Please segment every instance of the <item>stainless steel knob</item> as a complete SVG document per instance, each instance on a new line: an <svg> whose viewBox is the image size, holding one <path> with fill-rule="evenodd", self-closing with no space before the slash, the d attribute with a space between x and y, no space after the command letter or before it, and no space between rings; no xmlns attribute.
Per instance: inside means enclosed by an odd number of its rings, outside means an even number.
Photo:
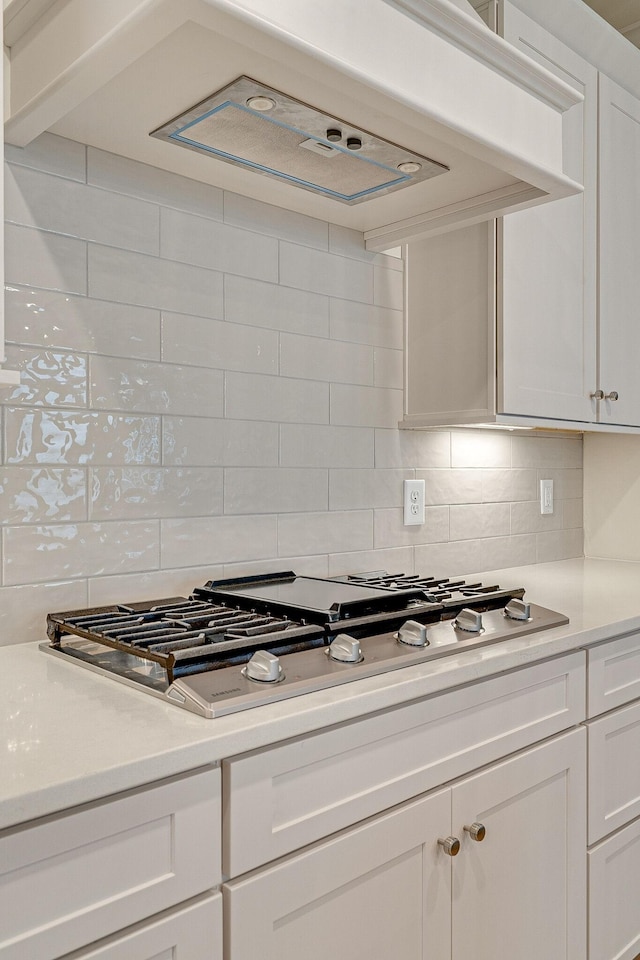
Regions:
<svg viewBox="0 0 640 960"><path fill-rule="evenodd" d="M443 850L448 856L453 857L459 853L460 847L460 842L458 838L451 836L444 838L439 838L437 842L443 849Z"/></svg>
<svg viewBox="0 0 640 960"><path fill-rule="evenodd" d="M530 604L518 598L514 598L506 604L503 612L506 617L512 620L519 621L528 621L531 619Z"/></svg>
<svg viewBox="0 0 640 960"><path fill-rule="evenodd" d="M241 672L249 679L260 682L267 683L277 682L283 679L284 675L278 657L264 650L258 650L251 658Z"/></svg>
<svg viewBox="0 0 640 960"><path fill-rule="evenodd" d="M613 401L617 401L619 397L619 395L617 391L611 391L611 392L604 395L604 399L607 400Z"/></svg>
<svg viewBox="0 0 640 960"><path fill-rule="evenodd" d="M476 633L480 633L483 628L482 615L478 612L465 607L455 618L454 625L457 629L467 632Z"/></svg>
<svg viewBox="0 0 640 960"><path fill-rule="evenodd" d="M339 634L330 645L328 649L328 654L330 658L336 661L350 663L356 663L361 661L363 657L359 640L352 637L346 634Z"/></svg>
<svg viewBox="0 0 640 960"><path fill-rule="evenodd" d="M402 643L413 646L422 647L428 645L427 628L425 625L413 620L407 620L400 628L395 638Z"/></svg>
<svg viewBox="0 0 640 960"><path fill-rule="evenodd" d="M484 825L478 822L475 822L469 825L464 826L464 829L474 841L481 842L485 839L486 833L486 829Z"/></svg>
<svg viewBox="0 0 640 960"><path fill-rule="evenodd" d="M599 400L603 400L605 397L604 391L600 389L594 392L590 393L590 397L593 399Z"/></svg>

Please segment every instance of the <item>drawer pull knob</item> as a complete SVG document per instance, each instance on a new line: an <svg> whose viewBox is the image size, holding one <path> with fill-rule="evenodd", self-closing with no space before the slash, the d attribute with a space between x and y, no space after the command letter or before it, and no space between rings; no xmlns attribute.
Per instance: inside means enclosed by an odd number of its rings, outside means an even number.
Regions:
<svg viewBox="0 0 640 960"><path fill-rule="evenodd" d="M607 400L613 401L617 401L619 397L619 395L617 391L611 391L610 393L606 394L605 393L604 399Z"/></svg>
<svg viewBox="0 0 640 960"><path fill-rule="evenodd" d="M457 855L460 849L460 841L455 837L450 836L445 838L439 838L438 843L443 849L448 856L453 857Z"/></svg>
<svg viewBox="0 0 640 960"><path fill-rule="evenodd" d="M481 842L485 839L486 833L486 827L481 823L475 822L470 825L464 827L464 829L474 841Z"/></svg>
<svg viewBox="0 0 640 960"><path fill-rule="evenodd" d="M603 400L605 397L604 391L600 389L599 389L594 392L590 393L590 397L593 399L599 400Z"/></svg>

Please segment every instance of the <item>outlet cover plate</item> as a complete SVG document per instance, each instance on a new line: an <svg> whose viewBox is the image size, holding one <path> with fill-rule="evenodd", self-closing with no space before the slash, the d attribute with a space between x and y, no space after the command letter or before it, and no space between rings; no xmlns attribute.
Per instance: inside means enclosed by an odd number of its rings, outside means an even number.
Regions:
<svg viewBox="0 0 640 960"><path fill-rule="evenodd" d="M404 495L403 499L404 509L404 525L420 525L425 523L425 480L404 480Z"/></svg>

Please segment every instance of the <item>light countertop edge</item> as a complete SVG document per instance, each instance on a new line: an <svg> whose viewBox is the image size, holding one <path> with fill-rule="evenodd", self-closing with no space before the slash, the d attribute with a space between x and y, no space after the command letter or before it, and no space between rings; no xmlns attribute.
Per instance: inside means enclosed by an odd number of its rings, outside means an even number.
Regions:
<svg viewBox="0 0 640 960"><path fill-rule="evenodd" d="M569 625L444 658L212 720L203 719L139 691L42 653L37 642L0 647L0 724L3 734L0 744L0 829L8 828L101 798L219 761L224 758L324 728L591 645L607 639L640 630L640 564L622 561L578 559L492 571L479 575L507 586L524 585L527 599L562 612L571 618Z"/></svg>

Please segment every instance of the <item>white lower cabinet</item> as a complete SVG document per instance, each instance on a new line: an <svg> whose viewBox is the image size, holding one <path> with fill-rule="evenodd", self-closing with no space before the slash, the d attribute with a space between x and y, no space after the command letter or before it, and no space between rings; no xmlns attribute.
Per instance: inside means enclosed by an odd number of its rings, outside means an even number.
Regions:
<svg viewBox="0 0 640 960"><path fill-rule="evenodd" d="M640 953L640 821L636 822L594 847L588 854L589 884L591 909L589 923L589 960L634 960Z"/></svg>
<svg viewBox="0 0 640 960"><path fill-rule="evenodd" d="M223 886L226 960L324 960L328 957L350 960L393 957L397 960L489 960L509 956L524 960L584 960L586 953L584 909L586 897L585 730L575 730L490 767L447 788L396 807L390 811ZM468 829L479 823L487 832L483 840L474 840ZM449 856L439 840L461 845L458 856Z"/></svg>

